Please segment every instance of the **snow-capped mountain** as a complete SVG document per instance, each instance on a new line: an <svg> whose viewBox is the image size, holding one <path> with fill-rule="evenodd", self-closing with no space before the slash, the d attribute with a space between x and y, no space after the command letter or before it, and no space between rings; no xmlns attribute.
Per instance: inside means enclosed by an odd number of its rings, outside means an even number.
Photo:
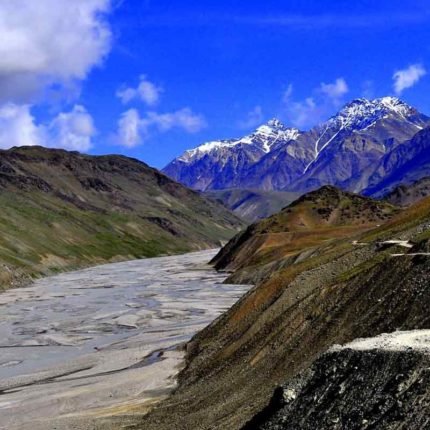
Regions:
<svg viewBox="0 0 430 430"><path fill-rule="evenodd" d="M395 97L384 97L372 100L368 100L363 98L354 100L346 105L334 116L325 123L317 127L318 134L318 138L315 143L315 155L313 162L317 159L319 155L337 136L343 132L360 132L375 126L380 121L393 119L413 126L413 130L418 131L424 127L425 123L425 119L413 108ZM309 165L306 170L311 166Z"/></svg>
<svg viewBox="0 0 430 430"><path fill-rule="evenodd" d="M430 119L396 97L385 97L372 100L356 99L347 104L335 115L323 123L306 132L287 127L278 120L274 119L256 129L253 133L243 138L210 142L188 151L168 165L164 170L166 174L190 187L200 190L238 188L251 188L267 190L282 190L304 192L328 184L335 185L349 190L358 192L368 187L370 179L374 182L376 168L381 178L385 174L380 165L381 160L399 145L411 139L417 132L430 125Z"/></svg>
<svg viewBox="0 0 430 430"><path fill-rule="evenodd" d="M302 133L297 129L285 127L279 120L273 119L259 127L251 134L240 138L207 142L193 149L189 150L173 161L163 170L167 175L184 184L198 190L232 188L241 186L242 175L246 173L251 166L257 163L260 159L280 146L285 146L297 140Z"/></svg>
<svg viewBox="0 0 430 430"><path fill-rule="evenodd" d="M216 154L216 152L236 147L242 145L249 145L266 153L270 152L275 146L292 140L296 140L300 133L299 129L285 127L278 119L272 119L265 124L257 128L252 134L236 139L221 140L208 142L201 145L196 148L186 151L183 155L178 158L182 161L187 162L194 161L203 157L207 154Z"/></svg>
<svg viewBox="0 0 430 430"><path fill-rule="evenodd" d="M396 115L403 118L408 121L418 113L415 109L395 97L385 97L377 99L369 100L363 98L354 100L346 105L334 116L327 121L326 125L340 128L348 128L356 130L361 130L370 126L380 119L387 118L391 115Z"/></svg>
<svg viewBox="0 0 430 430"><path fill-rule="evenodd" d="M430 124L430 119L402 101L395 97L385 97L372 100L356 99L346 105L335 115L325 123L312 129L317 137L315 141L313 158L305 168L302 175L296 179L294 184L290 185L291 190L307 191L328 184L335 185L351 191L358 192L367 187L369 179L381 158L401 143L408 140L418 132Z"/></svg>

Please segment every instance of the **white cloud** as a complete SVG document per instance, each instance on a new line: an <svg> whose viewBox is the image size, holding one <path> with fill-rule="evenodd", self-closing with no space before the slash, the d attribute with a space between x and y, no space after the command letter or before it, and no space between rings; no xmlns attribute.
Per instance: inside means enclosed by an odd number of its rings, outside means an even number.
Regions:
<svg viewBox="0 0 430 430"><path fill-rule="evenodd" d="M70 112L60 113L49 125L47 129L48 137L47 145L53 147L61 148L80 151L88 151L92 145L91 141L96 132L92 117L82 105L75 105Z"/></svg>
<svg viewBox="0 0 430 430"><path fill-rule="evenodd" d="M64 112L59 114L48 124L38 124L32 114L30 105L20 105L12 103L8 103L0 107L0 148L5 149L15 146L28 146L39 145L50 147L62 148L72 150L87 151L91 146L91 140L96 132L92 118L84 107L77 105L69 112Z"/></svg>
<svg viewBox="0 0 430 430"><path fill-rule="evenodd" d="M155 105L159 100L162 89L147 79L145 75L141 75L139 85L135 88L127 87L121 88L117 91L116 96L121 99L122 103L125 104L135 99L139 99L149 106Z"/></svg>
<svg viewBox="0 0 430 430"><path fill-rule="evenodd" d="M26 145L30 146L35 145L41 145L43 141L44 131L34 123L34 118L30 111L30 105L17 105L12 103L8 103L0 107L0 148L5 149L15 146L22 146Z"/></svg>
<svg viewBox="0 0 430 430"><path fill-rule="evenodd" d="M122 114L118 122L118 129L114 139L118 144L128 147L133 147L138 145L148 138L151 132L166 132L175 128L181 129L189 133L196 133L203 129L207 124L203 116L192 112L190 108L184 108L171 113L166 113L160 114L156 112L147 112L144 117L140 117L139 112L135 109L130 109Z"/></svg>
<svg viewBox="0 0 430 430"><path fill-rule="evenodd" d="M111 39L111 32L105 16L110 10L110 0L1 0L0 8L0 96L3 100L25 102L32 101L34 97L53 87L74 88L79 81L84 79L93 67L100 64L110 49Z"/></svg>
<svg viewBox="0 0 430 430"><path fill-rule="evenodd" d="M375 13L370 10L366 13L354 14L338 13L334 14L330 13L306 14L283 13L278 9L275 14L270 15L264 14L222 14L212 13L208 11L204 14L194 12L188 13L184 12L175 14L169 13L159 14L155 17L151 16L142 19L145 26L158 27L176 27L181 28L185 26L211 26L218 27L222 25L246 25L271 28L286 27L291 30L306 30L315 31L323 29L342 29L375 30L394 28L401 26L408 28L412 26L427 25L429 17L429 11L424 8L409 8L414 10L408 11L404 9L399 13L389 10L389 20L386 12ZM426 4L425 0L420 3Z"/></svg>
<svg viewBox="0 0 430 430"><path fill-rule="evenodd" d="M340 100L344 95L348 93L349 89L347 84L344 78L337 78L335 82L326 84L327 83L320 83L320 91L327 96L336 102Z"/></svg>
<svg viewBox="0 0 430 430"><path fill-rule="evenodd" d="M284 92L282 99L284 103L285 103L289 102L293 92L293 84L290 83L287 88Z"/></svg>
<svg viewBox="0 0 430 430"><path fill-rule="evenodd" d="M370 80L366 80L362 83L361 87L362 91L362 96L368 99L373 99L375 96L375 88L374 81Z"/></svg>
<svg viewBox="0 0 430 430"><path fill-rule="evenodd" d="M319 105L318 105L313 97L308 97L301 101L292 101L287 104L287 114L289 118L293 125L299 128L304 128L310 126L316 125L316 123L320 122L324 115L324 109Z"/></svg>
<svg viewBox="0 0 430 430"><path fill-rule="evenodd" d="M138 111L135 109L130 109L123 113L120 118L118 122L118 129L116 139L117 143L123 146L128 147L133 147L138 145L141 141L141 132L142 134L141 125L141 120Z"/></svg>
<svg viewBox="0 0 430 430"><path fill-rule="evenodd" d="M393 75L394 85L393 83L395 94L400 95L404 90L413 86L427 73L424 67L420 64L414 64L404 69L396 71Z"/></svg>
<svg viewBox="0 0 430 430"><path fill-rule="evenodd" d="M257 105L247 114L246 119L239 121L238 124L239 127L244 129L248 129L253 128L260 125L263 121L263 111L261 106Z"/></svg>
<svg viewBox="0 0 430 430"><path fill-rule="evenodd" d="M206 121L202 115L193 113L191 109L187 108L184 108L171 113L159 114L155 112L148 112L146 117L142 120L143 127L148 128L154 125L160 131L164 132L174 128L179 128L189 133L196 133L206 127Z"/></svg>

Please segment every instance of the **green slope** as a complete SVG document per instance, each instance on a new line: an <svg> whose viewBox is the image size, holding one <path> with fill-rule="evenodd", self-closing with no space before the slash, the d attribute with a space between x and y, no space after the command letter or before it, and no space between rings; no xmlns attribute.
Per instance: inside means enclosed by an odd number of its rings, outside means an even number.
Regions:
<svg viewBox="0 0 430 430"><path fill-rule="evenodd" d="M136 160L120 156L104 156L94 157L71 152L34 147L22 147L0 152L0 281L1 289L20 284L32 276L38 276L104 262L183 252L218 246L229 238L243 225L242 221L219 204L205 199L198 194L172 181L159 172Z"/></svg>

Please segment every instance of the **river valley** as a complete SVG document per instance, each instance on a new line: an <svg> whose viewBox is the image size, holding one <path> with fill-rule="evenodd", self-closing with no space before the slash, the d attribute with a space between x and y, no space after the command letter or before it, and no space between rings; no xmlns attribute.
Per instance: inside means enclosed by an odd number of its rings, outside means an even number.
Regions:
<svg viewBox="0 0 430 430"><path fill-rule="evenodd" d="M250 286L222 284L227 274L218 273L206 264L217 250L209 250L182 255L130 261L104 265L38 280L28 288L10 290L0 295L0 430L85 428L105 417L111 418L118 415L140 413L169 394L176 384L175 377L184 364L184 353L180 346L229 307L248 290Z"/></svg>

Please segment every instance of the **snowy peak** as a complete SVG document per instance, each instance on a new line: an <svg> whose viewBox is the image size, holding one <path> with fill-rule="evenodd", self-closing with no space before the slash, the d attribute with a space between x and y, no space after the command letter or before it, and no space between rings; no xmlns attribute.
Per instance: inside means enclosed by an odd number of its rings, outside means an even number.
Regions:
<svg viewBox="0 0 430 430"><path fill-rule="evenodd" d="M301 131L286 126L279 120L275 118L261 125L252 132L240 138L208 142L194 149L187 151L180 157L168 164L162 171L170 177L192 188L200 190L215 190L241 188L303 192L328 184L334 185L357 192L379 183L386 173L392 171L404 156L415 148L413 137L423 129L430 126L430 118L395 97L383 97L375 99L358 98L343 106L337 114L308 131Z"/></svg>
<svg viewBox="0 0 430 430"><path fill-rule="evenodd" d="M410 106L396 97L382 97L384 98L375 99L374 102L376 102L383 106L389 110L398 114L405 115L411 114L416 112L417 111Z"/></svg>
<svg viewBox="0 0 430 430"><path fill-rule="evenodd" d="M273 127L283 128L285 127L277 118L273 118L267 122L267 125Z"/></svg>
<svg viewBox="0 0 430 430"><path fill-rule="evenodd" d="M258 127L252 134L254 135L271 133L274 134L285 131L285 130L289 130L282 122L277 119L273 118L266 123Z"/></svg>
<svg viewBox="0 0 430 430"><path fill-rule="evenodd" d="M299 130L295 128L291 128L287 127L277 119L271 119L265 124L257 128L253 134L249 136L254 143L259 145L266 153L269 152L276 146L280 143L284 143L288 142L292 140L296 140L300 134Z"/></svg>
<svg viewBox="0 0 430 430"><path fill-rule="evenodd" d="M363 98L356 99L345 105L336 115L329 119L325 126L346 129L355 129L360 130L370 126L377 121L391 116L401 118L403 121L417 114L417 111L396 97L384 97L371 100Z"/></svg>
<svg viewBox="0 0 430 430"><path fill-rule="evenodd" d="M266 134L270 133L273 134L277 134L296 135L300 133L298 129L285 126L282 122L275 118L270 120L266 123L257 128L253 134L255 135L262 134Z"/></svg>
<svg viewBox="0 0 430 430"><path fill-rule="evenodd" d="M286 129L285 125L282 122L275 118L273 118L267 122L267 126L270 127L274 129Z"/></svg>
<svg viewBox="0 0 430 430"><path fill-rule="evenodd" d="M318 137L315 142L314 157L305 168L303 173L306 173L315 163L319 158L322 152L331 144L341 137L351 133L358 132L371 128L379 121L386 119L392 119L397 121L403 129L407 124L417 132L425 126L429 119L422 115L415 109L405 103L396 97L386 97L370 100L363 98L354 99L343 107L340 111L326 122L318 126L314 129Z"/></svg>
<svg viewBox="0 0 430 430"><path fill-rule="evenodd" d="M218 153L216 152L228 150L240 145L249 145L265 153L270 152L274 147L292 140L296 140L301 133L298 129L286 127L282 122L275 118L270 120L266 123L258 127L252 134L236 139L220 140L207 142L193 149L187 151L178 159L185 162L193 161L202 157L207 154Z"/></svg>

